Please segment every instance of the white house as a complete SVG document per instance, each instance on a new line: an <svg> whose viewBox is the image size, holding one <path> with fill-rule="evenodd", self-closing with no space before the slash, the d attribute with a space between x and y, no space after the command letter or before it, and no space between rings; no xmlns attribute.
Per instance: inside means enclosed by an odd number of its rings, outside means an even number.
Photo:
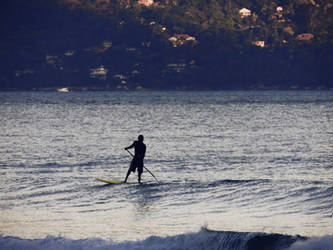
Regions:
<svg viewBox="0 0 333 250"><path fill-rule="evenodd" d="M264 48L265 46L265 41L261 41L257 40L259 41L252 42L253 45Z"/></svg>
<svg viewBox="0 0 333 250"><path fill-rule="evenodd" d="M169 38L168 40L173 43L173 45L174 47L181 46L187 43L195 43L197 42L195 37L190 36L187 34L175 34L175 35Z"/></svg>
<svg viewBox="0 0 333 250"><path fill-rule="evenodd" d="M94 68L90 69L90 77L93 78L97 78L101 80L106 80L108 71L109 70L103 67L105 66L101 65L100 67L96 68Z"/></svg>
<svg viewBox="0 0 333 250"><path fill-rule="evenodd" d="M241 15L241 18L247 17L251 15L251 10L245 8L241 8L243 9L239 10L239 14Z"/></svg>
<svg viewBox="0 0 333 250"><path fill-rule="evenodd" d="M153 5L154 4L154 0L138 0L138 3L144 5L148 7L149 6Z"/></svg>
<svg viewBox="0 0 333 250"><path fill-rule="evenodd" d="M279 6L276 8L276 10L279 14L280 13L283 11L283 7Z"/></svg>

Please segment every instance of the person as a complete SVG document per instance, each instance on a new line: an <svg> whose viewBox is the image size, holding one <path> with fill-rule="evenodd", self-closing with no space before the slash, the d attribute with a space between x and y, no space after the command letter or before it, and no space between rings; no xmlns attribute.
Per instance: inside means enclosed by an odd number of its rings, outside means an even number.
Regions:
<svg viewBox="0 0 333 250"><path fill-rule="evenodd" d="M141 176L143 172L144 164L144 159L146 151L146 145L143 143L144 139L143 135L139 135L138 138L138 140L133 142L133 144L125 148L125 151L134 147L135 152L134 155L133 159L132 159L130 167L128 171L124 182L126 183L127 179L131 172L135 172L137 168L138 174L138 182L141 183Z"/></svg>

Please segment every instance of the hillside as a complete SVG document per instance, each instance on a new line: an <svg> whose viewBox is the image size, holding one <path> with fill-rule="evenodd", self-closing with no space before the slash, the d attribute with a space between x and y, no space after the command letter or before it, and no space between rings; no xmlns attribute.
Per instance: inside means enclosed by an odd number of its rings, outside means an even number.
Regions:
<svg viewBox="0 0 333 250"><path fill-rule="evenodd" d="M99 0L32 0L24 2L17 0L6 0L1 3L0 72L0 90L33 89L54 89L62 87L77 89L109 90L146 89L294 89L333 89L333 79L330 69L333 62L333 4L328 0L268 1L264 0L252 1L246 0L234 1L228 0L192 1L168 0L161 1Z"/></svg>

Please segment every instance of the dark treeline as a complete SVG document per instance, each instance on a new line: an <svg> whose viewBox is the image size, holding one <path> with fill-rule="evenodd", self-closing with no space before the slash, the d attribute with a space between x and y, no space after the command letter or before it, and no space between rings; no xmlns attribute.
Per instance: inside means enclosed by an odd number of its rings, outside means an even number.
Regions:
<svg viewBox="0 0 333 250"><path fill-rule="evenodd" d="M0 51L0 90L53 89L63 87L74 89L110 90L119 89L193 89L197 90L216 89L333 89L333 81L331 67L333 60L333 36L332 31L333 5L327 0L270 1L262 0L253 1L247 0L232 1L228 0L194 1L159 1L150 6L144 6L136 1L122 0L111 1L105 0L32 0L28 1L6 0L1 2L0 17L1 22ZM243 16L239 11L243 8L252 12Z"/></svg>

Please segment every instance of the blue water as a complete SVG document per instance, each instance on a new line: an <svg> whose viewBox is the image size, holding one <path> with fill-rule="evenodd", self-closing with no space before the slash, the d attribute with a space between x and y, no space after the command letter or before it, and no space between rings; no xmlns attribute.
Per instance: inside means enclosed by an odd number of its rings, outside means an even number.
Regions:
<svg viewBox="0 0 333 250"><path fill-rule="evenodd" d="M316 249L333 249L333 92L240 92L75 92L65 93L43 92L16 92L0 93L0 236L0 249L137 249ZM123 148L130 145L140 133L144 135L147 148L145 165L158 179L159 183L147 172L143 173L143 185L137 184L136 174L129 177L130 184L108 185L96 181L95 177L124 180L131 158Z"/></svg>

